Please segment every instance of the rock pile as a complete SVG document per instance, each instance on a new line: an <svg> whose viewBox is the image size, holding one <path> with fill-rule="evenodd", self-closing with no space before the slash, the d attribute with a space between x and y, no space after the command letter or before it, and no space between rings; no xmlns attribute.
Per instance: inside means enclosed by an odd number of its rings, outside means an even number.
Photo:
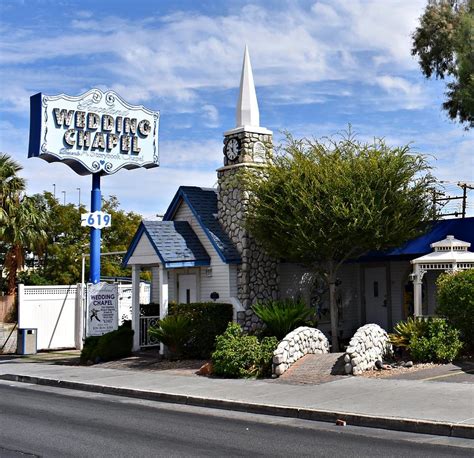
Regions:
<svg viewBox="0 0 474 458"><path fill-rule="evenodd" d="M359 375L363 371L374 368L376 361L382 361L385 355L392 352L392 349L387 332L376 324L367 324L358 329L350 341L344 357L345 365L345 372L348 374Z"/></svg>
<svg viewBox="0 0 474 458"><path fill-rule="evenodd" d="M279 344L277 348L274 352L273 361L273 374L277 376L281 375L295 362L306 354L321 354L329 352L329 342L325 335L318 329L302 326L289 333Z"/></svg>

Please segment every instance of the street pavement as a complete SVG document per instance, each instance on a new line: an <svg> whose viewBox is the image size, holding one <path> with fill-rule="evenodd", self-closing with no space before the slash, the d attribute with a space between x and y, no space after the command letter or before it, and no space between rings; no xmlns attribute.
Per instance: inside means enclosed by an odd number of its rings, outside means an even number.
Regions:
<svg viewBox="0 0 474 458"><path fill-rule="evenodd" d="M279 417L171 404L6 381L0 381L0 457L11 458L30 456L55 457L184 457L190 456L209 457L260 456L283 457L403 457L411 456L431 458L436 457L472 456L473 440L348 426L342 428L333 424Z"/></svg>
<svg viewBox="0 0 474 458"><path fill-rule="evenodd" d="M46 361L25 363L21 358L0 360L0 379L25 382L158 401L262 414L331 422L341 419L352 425L467 438L474 438L474 383L449 383L435 380L427 381L419 380L375 379L349 376L338 378L334 381L318 385L300 384L285 384L272 379L254 380L212 378L171 371L120 370L95 366L72 366L53 364Z"/></svg>

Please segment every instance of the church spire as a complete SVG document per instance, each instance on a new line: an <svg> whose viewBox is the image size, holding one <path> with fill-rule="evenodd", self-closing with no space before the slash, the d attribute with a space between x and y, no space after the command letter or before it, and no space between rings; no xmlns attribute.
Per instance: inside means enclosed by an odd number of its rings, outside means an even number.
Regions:
<svg viewBox="0 0 474 458"><path fill-rule="evenodd" d="M260 122L259 117L259 111L250 59L247 45L246 44L244 55L241 78L240 85L240 89L236 112L236 128L247 126L252 127L259 127Z"/></svg>

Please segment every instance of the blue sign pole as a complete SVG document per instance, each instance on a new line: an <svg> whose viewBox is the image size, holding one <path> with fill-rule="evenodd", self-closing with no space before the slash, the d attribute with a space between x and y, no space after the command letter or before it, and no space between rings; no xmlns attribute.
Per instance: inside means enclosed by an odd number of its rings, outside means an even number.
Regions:
<svg viewBox="0 0 474 458"><path fill-rule="evenodd" d="M99 283L100 281L100 268L101 240L101 229L91 227L90 232L90 270L89 281L94 284ZM91 206L91 212L101 211L101 202L100 179L100 173L94 173L92 177Z"/></svg>

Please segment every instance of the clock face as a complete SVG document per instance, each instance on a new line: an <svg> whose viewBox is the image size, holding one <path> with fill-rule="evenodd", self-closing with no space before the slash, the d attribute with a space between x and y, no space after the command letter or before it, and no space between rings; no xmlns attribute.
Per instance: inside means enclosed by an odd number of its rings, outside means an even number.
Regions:
<svg viewBox="0 0 474 458"><path fill-rule="evenodd" d="M239 156L240 152L240 143L238 139L234 138L232 138L226 143L225 148L225 154L229 160L233 161L234 160Z"/></svg>

